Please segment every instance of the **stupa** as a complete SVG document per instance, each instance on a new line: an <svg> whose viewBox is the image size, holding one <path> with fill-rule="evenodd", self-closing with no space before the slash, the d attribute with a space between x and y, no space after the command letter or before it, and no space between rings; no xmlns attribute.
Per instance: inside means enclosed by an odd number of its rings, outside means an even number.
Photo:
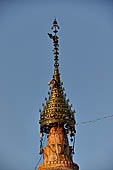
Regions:
<svg viewBox="0 0 113 170"><path fill-rule="evenodd" d="M75 142L75 136L76 132L75 127L76 123L74 113L75 115L75 110L72 110L72 104L69 104L69 99L66 98L66 93L64 92L65 90L63 86L63 82L61 82L60 76L58 59L59 51L58 47L59 47L58 41L59 39L58 35L57 35L59 28L57 21L55 19L51 28L53 30L53 34L48 34L49 38L53 40L54 48L54 73L52 78L53 79L49 81L48 85L50 86L49 89L50 90L48 93L49 97L45 99L45 103L46 104L42 103L43 109L39 109L40 114L40 118L39 122L40 126L40 154L43 154L43 163L36 168L39 170L47 170L52 169L56 170L60 169L69 170L78 170L79 166L75 163L73 161L74 150ZM44 136L47 135L47 144L44 148L43 145Z"/></svg>

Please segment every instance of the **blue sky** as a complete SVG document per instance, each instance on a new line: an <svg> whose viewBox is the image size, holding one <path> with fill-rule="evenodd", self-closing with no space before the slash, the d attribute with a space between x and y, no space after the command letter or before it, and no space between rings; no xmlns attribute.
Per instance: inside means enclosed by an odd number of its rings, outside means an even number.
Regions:
<svg viewBox="0 0 113 170"><path fill-rule="evenodd" d="M107 0L74 0L57 0L35 1L37 0L11 1L1 0L0 3L0 170L34 170L35 165L40 157L39 152L39 126L37 123L39 119L39 113L38 111L48 92L48 82L51 80L53 72L53 55L52 53L53 45L47 35L48 32L51 32L50 28L55 17L56 17L60 26L59 36L60 50L59 48L60 53L59 57L61 77L68 96L76 112L76 121L78 122L90 120L108 115L113 114L113 18L113 1ZM80 166L80 170L113 170L113 119L106 119L93 124L83 125L75 127L77 131L76 138L76 153L74 157L75 162Z"/></svg>

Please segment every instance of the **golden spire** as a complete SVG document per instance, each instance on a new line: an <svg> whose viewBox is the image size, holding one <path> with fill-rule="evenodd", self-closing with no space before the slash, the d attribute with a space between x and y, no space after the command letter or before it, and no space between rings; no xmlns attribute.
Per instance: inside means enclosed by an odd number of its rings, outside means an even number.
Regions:
<svg viewBox="0 0 113 170"><path fill-rule="evenodd" d="M54 73L53 78L54 84L55 82L59 84L60 82L59 66L58 59L58 53L59 55L58 48L59 44L58 43L58 36L56 35L58 31L59 27L57 23L56 18L53 23L53 26L51 27L52 31L53 29L54 35L48 33L49 37L53 40L54 46L54 51L53 49L54 53L54 62L55 60L54 67ZM51 80L48 84L52 83Z"/></svg>
<svg viewBox="0 0 113 170"><path fill-rule="evenodd" d="M50 86L50 91L48 92L49 96L49 99L45 98L46 102L44 106L44 104L42 104L43 108L43 110L38 110L41 112L40 117L39 124L40 122L40 137L41 135L40 153L44 152L43 151L42 145L43 139L44 134L49 134L51 127L58 126L63 127L65 130L67 132L65 133L70 135L70 139L72 143L73 141L73 146L72 150L74 154L74 148L75 132L76 134L75 127L75 120L74 115L75 111L72 110L72 103L70 106L69 101L69 99L66 99L66 95L64 92L64 87L62 87L63 83L60 80L59 66L58 59L58 38L57 34L59 27L57 23L56 18L53 23L53 26L51 27L54 33L54 35L48 33L49 37L53 40L54 46L54 62L55 60L54 67L54 72L53 79L49 81L48 85Z"/></svg>

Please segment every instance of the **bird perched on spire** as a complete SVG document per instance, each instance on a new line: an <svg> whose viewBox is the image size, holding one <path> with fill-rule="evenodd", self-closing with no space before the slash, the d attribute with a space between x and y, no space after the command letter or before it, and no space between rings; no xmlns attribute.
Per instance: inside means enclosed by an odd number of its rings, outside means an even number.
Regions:
<svg viewBox="0 0 113 170"><path fill-rule="evenodd" d="M53 35L49 33L48 34L49 38L53 39Z"/></svg>

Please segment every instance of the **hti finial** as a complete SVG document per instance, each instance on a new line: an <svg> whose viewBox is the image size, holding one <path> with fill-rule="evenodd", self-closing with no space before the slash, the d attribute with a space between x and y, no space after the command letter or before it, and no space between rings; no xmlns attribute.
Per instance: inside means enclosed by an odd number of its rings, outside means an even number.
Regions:
<svg viewBox="0 0 113 170"><path fill-rule="evenodd" d="M70 135L70 141L74 143L73 144L70 148L71 148L71 152L69 153L74 153L75 134L76 133L75 128L75 123L74 112L72 109L72 105L69 104L69 99L66 98L66 93L64 93L64 88L61 86L63 85L60 79L59 67L58 58L59 53L58 52L58 38L57 34L59 27L57 23L56 19L55 19L52 26L53 34L48 34L50 38L51 39L53 40L54 48L54 74L52 80L49 81L48 85L50 86L50 90L48 93L49 97L47 98L49 99L45 98L45 104L42 104L43 108L43 109L38 111L40 111L40 121L39 119L40 127L40 138L41 136L40 145L40 153L45 153L45 149L44 151L42 144L43 144L43 138L44 134L49 134L52 127L62 127L66 134ZM63 146L64 148L64 145ZM62 152L63 154L63 151Z"/></svg>

